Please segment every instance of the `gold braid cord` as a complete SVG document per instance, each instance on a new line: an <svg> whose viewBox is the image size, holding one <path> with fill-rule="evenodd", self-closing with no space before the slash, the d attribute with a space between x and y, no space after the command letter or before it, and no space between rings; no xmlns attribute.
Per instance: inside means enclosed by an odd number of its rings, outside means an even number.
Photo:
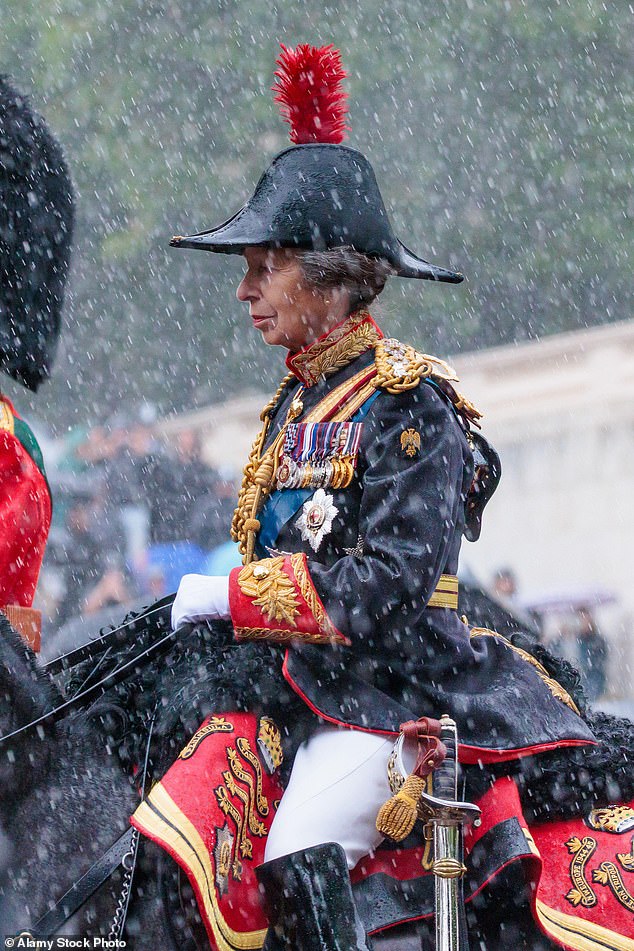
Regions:
<svg viewBox="0 0 634 951"><path fill-rule="evenodd" d="M252 560L254 540L260 526L257 515L274 484L280 445L283 441L287 424L299 413L296 399L292 402L286 422L275 441L262 456L262 452L270 423L270 417L288 383L296 377L290 372L283 379L274 396L261 412L263 427L255 440L245 467L237 505L233 518L231 530L231 538L237 542L245 564Z"/></svg>
<svg viewBox="0 0 634 951"><path fill-rule="evenodd" d="M282 448L289 424L304 411L301 400L302 386L291 403L286 419L277 436L263 455L262 452L268 429L270 414L277 403L284 388L294 374L289 374L282 383L273 399L261 413L264 425L254 444L246 467L232 526L232 538L239 543L244 565L249 565L254 558L255 539L260 527L258 515L266 499L275 488ZM304 422L317 422L331 416L332 421L347 421L375 390L371 384L358 390L357 384L369 374L366 367L330 392L306 415ZM342 475L342 483L347 476L345 470Z"/></svg>
<svg viewBox="0 0 634 951"><path fill-rule="evenodd" d="M430 376L455 381L457 378L452 368L442 361L434 357L420 353L410 346L404 344L393 338L388 338L378 342L375 349L375 362L377 374L374 380L375 387L385 389L388 393L397 394L415 388L421 380Z"/></svg>
<svg viewBox="0 0 634 951"><path fill-rule="evenodd" d="M288 424L302 413L301 389L291 403L286 419L273 443L263 452L272 413L290 381L297 377L290 372L282 381L271 401L266 405L261 414L263 426L255 440L245 469L231 528L231 538L237 542L245 566L254 560L255 539L260 528L259 514L267 498L275 487L280 455ZM455 390L452 384L457 380L454 370L445 362L431 355L423 354L393 338L375 341L375 376L333 416L333 421L349 419L370 394L369 390L382 389L391 394L399 394L415 388L423 378L431 378L451 401L459 414L468 422L476 423L482 415L468 400ZM352 317L361 321L343 341L345 348L340 352L336 345L328 352L327 365L320 366L320 374L327 375L340 365L348 363L358 347L361 354L372 344L376 333L374 326L362 323L369 317L364 311ZM312 412L308 418L319 419L330 410L328 396ZM366 368L341 386L348 387L366 373ZM335 403L340 399L340 386L330 394ZM348 471L342 474L341 488L350 482Z"/></svg>

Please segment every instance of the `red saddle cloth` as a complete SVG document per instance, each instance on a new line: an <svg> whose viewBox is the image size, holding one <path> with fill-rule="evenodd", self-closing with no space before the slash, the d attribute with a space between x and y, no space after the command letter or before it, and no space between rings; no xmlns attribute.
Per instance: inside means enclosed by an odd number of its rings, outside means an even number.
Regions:
<svg viewBox="0 0 634 951"><path fill-rule="evenodd" d="M634 951L634 803L592 810L586 817L534 826L530 831L540 863L537 876L534 900L534 914L543 931L564 947L586 951Z"/></svg>
<svg viewBox="0 0 634 951"><path fill-rule="evenodd" d="M272 720L242 713L228 713L207 718L174 763L133 815L131 824L165 849L186 873L195 892L213 951L261 949L268 926L254 869L263 862L266 838L283 792L277 773L282 758L280 734ZM558 944L572 951L634 951L634 808L628 805L593 811L588 817L530 827L524 819L516 786L509 777L498 780L480 801L483 822L465 837L466 866L465 895L468 902L512 862L524 864L535 918L541 929ZM431 917L434 906L430 848L418 830L399 846L390 845L363 859L351 874L355 898L368 928L373 934L404 921ZM390 920L373 917L375 908L391 903ZM408 882L408 900L398 908L399 882ZM377 890L391 898L386 902L376 902Z"/></svg>
<svg viewBox="0 0 634 951"><path fill-rule="evenodd" d="M244 713L228 713L206 719L160 782L155 784L146 800L138 807L131 820L134 826L164 848L185 871L195 892L212 950L261 949L268 925L261 903L255 868L263 862L266 838L282 794L277 774L282 759L280 734L271 720Z"/></svg>

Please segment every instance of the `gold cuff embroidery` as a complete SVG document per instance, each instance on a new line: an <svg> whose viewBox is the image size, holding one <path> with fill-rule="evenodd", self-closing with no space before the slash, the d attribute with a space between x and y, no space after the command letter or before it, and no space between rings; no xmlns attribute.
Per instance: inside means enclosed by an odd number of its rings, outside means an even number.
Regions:
<svg viewBox="0 0 634 951"><path fill-rule="evenodd" d="M259 608L269 623L274 620L288 623L292 628L296 628L295 619L299 612L299 604L295 591L295 586L284 570L284 555L249 564L239 572L237 581L241 591Z"/></svg>
<svg viewBox="0 0 634 951"><path fill-rule="evenodd" d="M295 640L305 643L319 644L330 643L334 640L340 643L344 643L340 635L335 638L326 636L320 633L310 634L303 632L266 628L239 628L235 628L235 633L238 640L253 640L260 639L272 641L279 643L285 643Z"/></svg>
<svg viewBox="0 0 634 951"><path fill-rule="evenodd" d="M299 588L317 623L321 635L331 639L341 640L341 636L329 619L317 594L307 569L305 556L301 554L295 554L291 556L291 560Z"/></svg>

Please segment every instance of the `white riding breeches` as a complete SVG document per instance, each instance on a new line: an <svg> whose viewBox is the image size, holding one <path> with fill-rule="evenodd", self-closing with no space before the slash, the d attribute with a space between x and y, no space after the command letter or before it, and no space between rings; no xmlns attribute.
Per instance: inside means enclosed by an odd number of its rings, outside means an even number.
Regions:
<svg viewBox="0 0 634 951"><path fill-rule="evenodd" d="M391 795L387 775L387 764L395 739L362 732L358 730L323 726L298 748L289 782L269 832L265 853L266 862L294 852L330 842L336 842L344 848L349 869L353 869L360 859L378 846L383 838L376 830L375 821L380 807Z"/></svg>

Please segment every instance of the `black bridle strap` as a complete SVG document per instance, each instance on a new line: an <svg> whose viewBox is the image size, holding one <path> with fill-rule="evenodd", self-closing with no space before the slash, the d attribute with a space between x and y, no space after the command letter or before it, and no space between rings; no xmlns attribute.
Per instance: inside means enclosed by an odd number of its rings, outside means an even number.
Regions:
<svg viewBox="0 0 634 951"><path fill-rule="evenodd" d="M65 717L75 710L80 709L88 705L108 690L129 678L151 662L167 653L171 648L174 641L190 634L194 625L187 624L175 631L172 631L100 680L57 707L27 724L0 738L0 745L23 734L56 722Z"/></svg>
<svg viewBox="0 0 634 951"><path fill-rule="evenodd" d="M135 829L131 826L123 833L100 859L77 881L71 887L59 900L56 905L42 916L32 929L33 937L42 936L47 937L53 935L91 896L114 872L127 855L132 855Z"/></svg>
<svg viewBox="0 0 634 951"><path fill-rule="evenodd" d="M117 627L69 652L54 659L42 666L42 670L46 673L53 676L86 660L92 659L110 647L120 642L125 642L138 628L143 629L149 626L147 622L151 620L155 622L163 616L166 627L171 627L169 618L175 595L172 594L153 604L143 613L128 619Z"/></svg>

